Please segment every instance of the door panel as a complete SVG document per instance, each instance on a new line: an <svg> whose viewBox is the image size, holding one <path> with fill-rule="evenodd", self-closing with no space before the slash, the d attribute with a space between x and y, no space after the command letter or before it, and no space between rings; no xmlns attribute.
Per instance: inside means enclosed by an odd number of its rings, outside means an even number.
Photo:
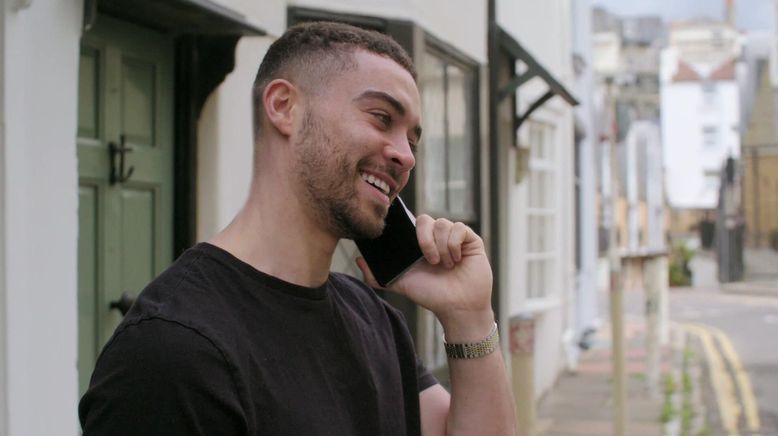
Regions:
<svg viewBox="0 0 778 436"><path fill-rule="evenodd" d="M110 308L110 302L118 300L125 290L137 295L147 283L163 270L172 260L173 135L172 131L173 47L171 38L148 29L100 16L95 27L82 37L79 82L78 152L80 193L79 280L79 369L82 392L86 386L99 350L112 334L122 317L118 310ZM110 178L112 173L127 179Z"/></svg>
<svg viewBox="0 0 778 436"><path fill-rule="evenodd" d="M155 249L154 245L155 197L153 190L146 190L124 189L121 194L122 221L121 230L123 243L120 248L122 264L127 265L122 271L121 284L121 289L142 289L155 275Z"/></svg>
<svg viewBox="0 0 778 436"><path fill-rule="evenodd" d="M154 122L156 117L155 110L156 93L155 64L150 62L132 57L124 57L122 63L122 79L121 86L122 112L121 116L122 124L122 131L130 142L138 146L154 147Z"/></svg>

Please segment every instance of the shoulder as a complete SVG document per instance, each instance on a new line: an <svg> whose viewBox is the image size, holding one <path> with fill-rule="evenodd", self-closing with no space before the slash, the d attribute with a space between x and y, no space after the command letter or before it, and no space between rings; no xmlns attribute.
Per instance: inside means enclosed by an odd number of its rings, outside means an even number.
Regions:
<svg viewBox="0 0 778 436"><path fill-rule="evenodd" d="M204 419L223 423L227 426L243 426L245 422L243 401L238 396L239 384L232 366L217 345L194 329L172 321L156 318L148 318L125 324L116 332L99 357L89 387L79 406L79 415L85 431L104 430L112 434L122 434L118 428L130 420L133 429L170 429L170 434L187 434L178 430L200 425Z"/></svg>
<svg viewBox="0 0 778 436"><path fill-rule="evenodd" d="M105 368L110 372L121 371L131 378L142 374L145 382L153 381L160 383L174 383L184 378L199 374L204 370L224 372L231 377L230 370L231 366L221 346L196 329L178 322L162 318L149 317L128 322L119 327L101 353L97 362L93 383L99 380L99 376Z"/></svg>

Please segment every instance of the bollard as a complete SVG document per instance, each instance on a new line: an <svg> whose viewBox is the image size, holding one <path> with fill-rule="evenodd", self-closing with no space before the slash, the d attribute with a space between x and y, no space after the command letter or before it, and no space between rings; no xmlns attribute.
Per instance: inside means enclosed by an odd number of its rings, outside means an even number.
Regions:
<svg viewBox="0 0 778 436"><path fill-rule="evenodd" d="M668 294L669 284L668 257L666 253L662 253L657 259L657 266L658 300L658 327L659 341L660 345L665 346L669 345L669 310L668 303L669 299Z"/></svg>
<svg viewBox="0 0 778 436"><path fill-rule="evenodd" d="M523 436L536 436L536 407L534 391L534 353L535 319L530 315L523 314L510 318L510 342L512 381L517 418Z"/></svg>

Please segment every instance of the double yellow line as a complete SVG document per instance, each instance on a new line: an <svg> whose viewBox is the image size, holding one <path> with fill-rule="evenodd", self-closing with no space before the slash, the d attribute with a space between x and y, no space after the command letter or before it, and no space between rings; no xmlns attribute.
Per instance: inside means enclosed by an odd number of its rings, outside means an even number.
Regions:
<svg viewBox="0 0 778 436"><path fill-rule="evenodd" d="M739 422L742 414L745 418L745 422L748 434L758 436L761 425L756 401L750 377L743 367L741 360L728 336L722 331L712 326L696 323L686 322L679 325L689 333L696 336L702 345L708 365L710 381L715 393L722 423L729 436L739 436ZM732 374L728 371L727 362L732 369ZM719 348L715 347L718 342Z"/></svg>

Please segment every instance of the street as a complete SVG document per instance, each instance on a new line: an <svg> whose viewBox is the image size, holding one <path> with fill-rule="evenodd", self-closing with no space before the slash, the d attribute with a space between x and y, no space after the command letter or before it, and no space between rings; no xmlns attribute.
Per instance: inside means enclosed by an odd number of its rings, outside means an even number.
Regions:
<svg viewBox="0 0 778 436"><path fill-rule="evenodd" d="M697 256L691 265L695 275L694 286L687 288L671 288L670 293L670 316L677 326L686 330L702 360L704 368L702 388L702 396L707 412L707 421L712 434L749 434L778 435L778 286L775 287L775 295L751 295L722 290L715 280L715 261L703 253ZM754 271L761 283L778 284L768 271Z"/></svg>

